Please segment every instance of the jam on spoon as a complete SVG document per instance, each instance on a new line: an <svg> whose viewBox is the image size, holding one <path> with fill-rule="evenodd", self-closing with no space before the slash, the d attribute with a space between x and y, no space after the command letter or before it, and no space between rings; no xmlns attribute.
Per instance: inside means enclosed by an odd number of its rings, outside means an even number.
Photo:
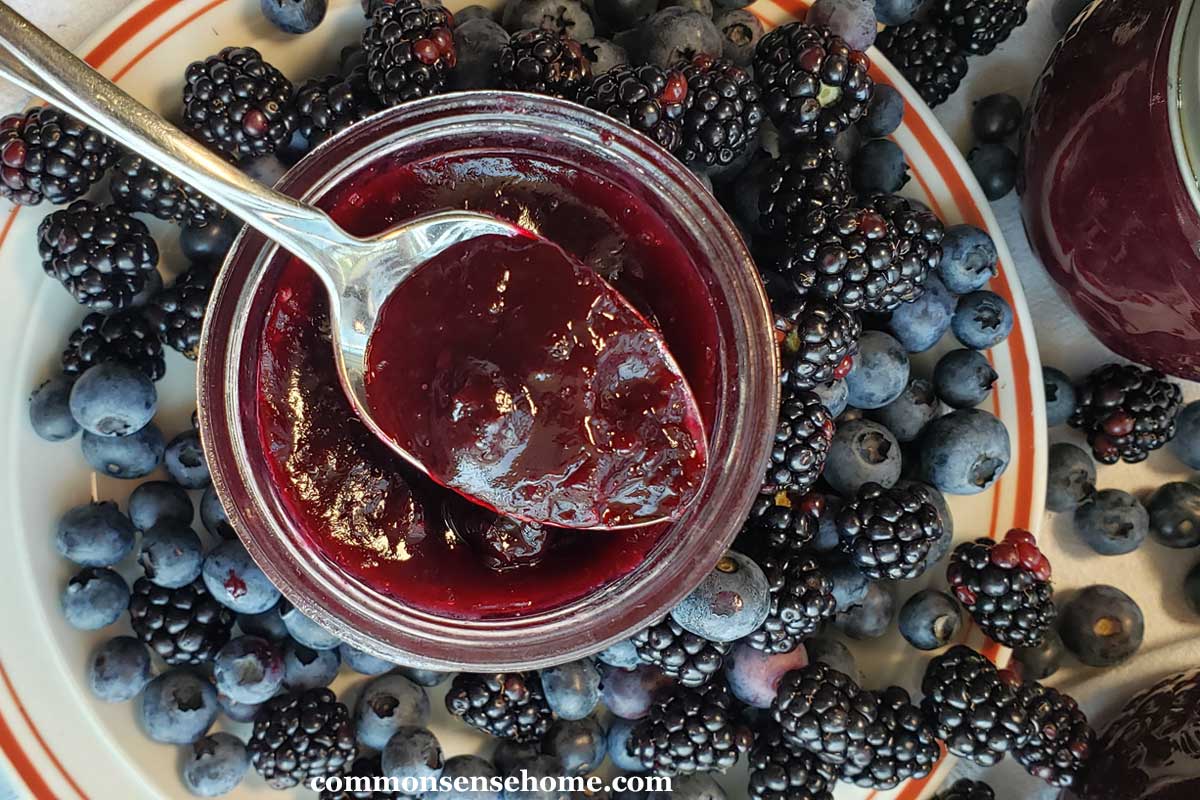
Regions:
<svg viewBox="0 0 1200 800"><path fill-rule="evenodd" d="M376 424L439 482L480 503L520 519L570 528L624 528L664 521L679 515L699 491L707 461L704 427L694 396L660 333L601 277L544 239L486 236L454 245L424 264L395 289L383 306L367 349L365 383L367 401Z"/></svg>

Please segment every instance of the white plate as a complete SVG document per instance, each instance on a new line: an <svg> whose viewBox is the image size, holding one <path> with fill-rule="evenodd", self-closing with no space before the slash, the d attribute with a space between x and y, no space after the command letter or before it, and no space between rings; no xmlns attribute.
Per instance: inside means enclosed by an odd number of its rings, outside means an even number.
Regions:
<svg viewBox="0 0 1200 800"><path fill-rule="evenodd" d="M0 215L0 295L7 301L0 322L0 371L10 377L0 392L0 455L4 460L2 512L8 552L0 563L0 607L4 612L0 651L0 750L31 797L138 800L189 797L178 779L175 749L149 742L138 729L132 704L109 706L92 699L83 680L88 656L95 645L121 628L86 635L68 628L58 610L59 591L74 569L54 553L53 533L58 516L69 507L98 497L124 502L134 485L92 474L78 452L78 441L52 445L37 439L27 425L26 398L31 388L54 372L66 337L84 314L57 285L42 274L34 242L36 226L49 209L41 206ZM876 56L875 77L900 89L909 104L903 127L893 137L905 151L915 176L908 189L948 223L964 221L989 229L999 246L1003 269L991 286L1015 307L1016 327L1006 343L988 353L1001 379L986 406L1006 423L1012 436L1013 461L1004 477L986 494L951 500L959 539L1002 534L1010 527L1035 528L1042 518L1046 442L1040 370L1030 317L999 229L961 157L928 110L891 67ZM333 70L341 46L356 41L363 22L358 0L333 0L329 17L316 32L298 38L279 33L261 16L258 0L139 0L80 49L89 61L135 96L170 116L177 112L184 66L231 44L254 46L296 81ZM917 687L927 658L902 643L894 631L878 642L853 647L871 682ZM168 437L184 429L194 404L193 365L171 352L166 379L160 383L161 407L158 423ZM440 710L433 723L449 753L484 751L487 745ZM173 231L167 224L153 223L168 274L182 267ZM760 0L752 9L770 24L791 20L798 4ZM944 763L930 778L885 795L906 800L929 796L946 772ZM277 796L254 775L234 795L241 798ZM722 779L733 798L746 796L743 768ZM940 572L900 588L900 601L925 584L944 581ZM361 679L344 674L337 685L349 701ZM838 800L874 797L875 793L842 786ZM928 370L935 354L926 354L917 363ZM992 644L989 652L1000 660L1008 657ZM969 640L982 647L978 631Z"/></svg>

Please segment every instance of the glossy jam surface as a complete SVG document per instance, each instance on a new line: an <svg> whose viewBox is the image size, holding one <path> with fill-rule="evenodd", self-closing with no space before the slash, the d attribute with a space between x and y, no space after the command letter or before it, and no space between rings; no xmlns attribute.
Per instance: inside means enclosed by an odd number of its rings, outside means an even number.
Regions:
<svg viewBox="0 0 1200 800"><path fill-rule="evenodd" d="M407 452L419 459L439 482L504 513L527 520L573 528L622 527L671 518L683 510L701 487L705 463L704 430L690 392L661 335L595 272L574 261L555 244L536 238L490 236L458 244L417 269L384 304L367 352L366 392L375 421Z"/></svg>
<svg viewBox="0 0 1200 800"><path fill-rule="evenodd" d="M402 602L431 613L464 618L492 618L535 613L575 600L632 572L651 554L667 526L592 533L549 528L540 537L478 509L465 524L456 523L456 498L410 470L355 417L335 375L324 291L303 265L289 262L280 269L261 342L258 397L259 433L279 502L313 547L347 574ZM661 221L636 198L594 174L560 165L546 154L497 153L481 149L410 164L379 164L368 167L328 194L320 205L353 234L368 235L416 215L446 208L470 208L500 215L558 244L575 259L600 273L661 331L693 391L705 429L711 431L716 397L717 323L711 295L689 255Z"/></svg>

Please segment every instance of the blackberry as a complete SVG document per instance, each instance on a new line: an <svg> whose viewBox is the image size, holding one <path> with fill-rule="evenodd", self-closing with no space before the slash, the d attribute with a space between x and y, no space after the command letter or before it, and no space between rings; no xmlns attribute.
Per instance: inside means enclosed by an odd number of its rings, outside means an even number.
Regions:
<svg viewBox="0 0 1200 800"><path fill-rule="evenodd" d="M121 361L135 366L153 381L161 380L166 370L162 347L155 328L139 308L106 316L98 313L88 314L71 334L61 359L63 373L76 377L95 364L109 361Z"/></svg>
<svg viewBox="0 0 1200 800"><path fill-rule="evenodd" d="M620 65L596 77L588 88L580 94L579 101L588 107L604 113L648 136L668 151L675 152L681 147L683 139L682 121L687 85L683 74L676 70L664 70L652 65L635 66Z"/></svg>
<svg viewBox="0 0 1200 800"><path fill-rule="evenodd" d="M801 390L791 394L781 402L773 447L762 492L792 491L802 493L812 486L820 476L833 438L834 426L833 418L818 396L809 391Z"/></svg>
<svg viewBox="0 0 1200 800"><path fill-rule="evenodd" d="M314 147L378 110L379 106L367 83L366 67L358 67L346 76L331 74L321 78L310 79L300 86L296 93L295 104L298 116L298 129L310 148Z"/></svg>
<svg viewBox="0 0 1200 800"><path fill-rule="evenodd" d="M554 717L546 701L539 676L536 672L513 672L484 674L460 673L455 677L445 699L446 709L473 727L498 738L509 739L519 742L532 742L542 738Z"/></svg>
<svg viewBox="0 0 1200 800"><path fill-rule="evenodd" d="M822 663L818 662L784 674L771 708L772 717L780 725L784 740L796 748L809 751L826 763L840 766L849 759L861 756L861 741L856 741L875 716L877 700L858 686L852 678Z"/></svg>
<svg viewBox="0 0 1200 800"><path fill-rule="evenodd" d="M567 35L545 29L530 29L515 33L501 50L495 66L498 88L530 92L574 100L591 80L591 66L579 43Z"/></svg>
<svg viewBox="0 0 1200 800"><path fill-rule="evenodd" d="M0 196L20 205L36 205L46 200L53 204L68 203L82 196L97 182L116 157L117 147L99 132L57 109L41 107L0 118Z"/></svg>
<svg viewBox="0 0 1200 800"><path fill-rule="evenodd" d="M110 313L130 307L156 269L159 255L157 246L145 224L114 206L99 206L87 200L80 200L47 216L38 227L38 247L45 272L60 281L78 302L99 313Z"/></svg>
<svg viewBox="0 0 1200 800"><path fill-rule="evenodd" d="M771 592L769 613L762 626L743 640L750 646L765 652L779 654L792 652L804 641L815 634L823 621L832 617L836 609L832 583L814 559L801 556L782 556L765 555L755 558L767 576Z"/></svg>
<svg viewBox="0 0 1200 800"><path fill-rule="evenodd" d="M348 786L338 791L326 789L320 793L319 800L409 800L409 796L400 792L382 791L372 791L369 784L364 784L367 788L352 788ZM351 769L346 772L346 777L364 779L369 781L383 777L381 758L379 754L360 757L354 761Z"/></svg>
<svg viewBox="0 0 1200 800"><path fill-rule="evenodd" d="M1105 464L1112 464L1122 459L1129 464L1144 461L1150 451L1160 448L1175 437L1176 429L1176 416L1182 404L1182 394L1179 385L1169 382L1160 372L1131 365L1108 364L1091 373L1077 390L1077 405L1070 417L1069 424L1085 433L1096 459Z"/></svg>
<svg viewBox="0 0 1200 800"><path fill-rule="evenodd" d="M844 502L837 515L837 525L844 549L858 568L871 580L897 580L917 578L927 568L927 557L932 547L942 537L942 523L938 510L918 491L895 487L885 488L877 483L867 482L862 485L854 497Z"/></svg>
<svg viewBox="0 0 1200 800"><path fill-rule="evenodd" d="M834 137L865 115L873 90L873 82L868 73L870 62L865 53L854 49L827 29L794 22L772 30L758 43L754 58L755 78L761 89L767 114L779 129L786 134L803 138Z"/></svg>
<svg viewBox="0 0 1200 800"><path fill-rule="evenodd" d="M987 784L967 779L959 779L950 788L936 795L933 800L995 800L994 790Z"/></svg>
<svg viewBox="0 0 1200 800"><path fill-rule="evenodd" d="M878 212L889 222L896 242L897 254L895 264L898 268L903 288L897 287L896 292L905 303L917 299L923 292L926 278L937 268L942 256L941 242L944 234L944 226L932 212L916 207L900 195L875 195L865 200L862 205Z"/></svg>
<svg viewBox="0 0 1200 800"><path fill-rule="evenodd" d="M752 739L750 731L738 720L733 697L724 682L715 682L699 688L678 687L655 702L647 716L636 724L631 733L628 745L629 752L640 759L645 769L656 774L674 775L716 771L723 772L736 764L740 754L748 750Z"/></svg>
<svg viewBox="0 0 1200 800"><path fill-rule="evenodd" d="M1009 37L1013 31L1027 20L1026 0L941 0L934 4L931 10L931 16L940 23L939 27L950 34L964 51L977 55L988 54Z"/></svg>
<svg viewBox="0 0 1200 800"><path fill-rule="evenodd" d="M199 228L223 216L223 209L205 196L137 154L127 153L117 163L112 172L109 187L114 204L131 213L137 212L150 214L158 219Z"/></svg>
<svg viewBox="0 0 1200 800"><path fill-rule="evenodd" d="M183 122L189 132L205 144L235 160L242 161L274 153L291 139L298 120L292 103L293 84L277 69L265 61L256 49L248 47L228 47L202 61L195 61L187 67L185 74Z"/></svg>
<svg viewBox="0 0 1200 800"><path fill-rule="evenodd" d="M849 170L831 143L808 141L772 160L766 169L761 180L758 199L759 223L767 233L785 235L791 238L818 235L825 230L832 215L850 205L853 199Z"/></svg>
<svg viewBox="0 0 1200 800"><path fill-rule="evenodd" d="M775 317L776 336L780 341L780 354L784 364L781 379L785 391L808 390L845 377L852 365L852 357L858 350L858 340L863 331L859 316L835 303L816 296L805 297L793 294L790 299L775 301L776 310Z"/></svg>
<svg viewBox="0 0 1200 800"><path fill-rule="evenodd" d="M684 630L669 616L637 633L632 637L638 656L643 662L657 667L670 677L677 679L683 686L691 688L702 686L719 674L731 645L711 641Z"/></svg>
<svg viewBox="0 0 1200 800"><path fill-rule="evenodd" d="M1050 580L1051 566L1028 532L1015 529L1008 532L1002 542L982 538L959 545L954 551L947 569L947 579L954 594L987 636L1008 647L1037 647L1057 617Z"/></svg>
<svg viewBox="0 0 1200 800"><path fill-rule="evenodd" d="M966 58L953 38L929 22L911 21L899 26L883 28L876 40L876 46L916 89L924 101L932 108L944 103L957 88L969 69Z"/></svg>
<svg viewBox="0 0 1200 800"><path fill-rule="evenodd" d="M129 608L130 619L134 634L169 665L199 665L207 663L229 641L234 620L234 614L215 600L200 579L178 589L161 587L141 576L133 584Z"/></svg>
<svg viewBox="0 0 1200 800"><path fill-rule="evenodd" d="M368 85L379 102L388 107L419 98L441 93L445 90L449 72L457 62L450 13L440 5L424 6L420 0L400 0L394 3L377 5L373 10L370 21L361 38L366 57Z"/></svg>
<svg viewBox="0 0 1200 800"><path fill-rule="evenodd" d="M840 768L840 779L863 787L888 791L908 779L919 779L927 776L940 757L940 750L932 728L923 718L919 708L912 704L909 694L902 688L894 686L879 692L863 692L876 701L874 716L861 732L854 732L860 741L856 741L856 752Z"/></svg>
<svg viewBox="0 0 1200 800"><path fill-rule="evenodd" d="M746 70L724 59L716 59L707 54L700 54L682 69L688 87L683 118L683 142L679 154L680 159L695 167L727 166L745 152L755 139L765 114L760 98L760 90Z"/></svg>
<svg viewBox="0 0 1200 800"><path fill-rule="evenodd" d="M926 719L934 728L937 737L943 740L951 753L983 766L991 766L999 762L1009 752L1024 746L1028 742L1027 718L1012 686L1002 678L993 664L985 657L966 646L958 645L930 661L922 682L923 701L921 707Z"/></svg>
<svg viewBox="0 0 1200 800"><path fill-rule="evenodd" d="M833 769L810 752L796 749L784 739L780 726L769 721L756 732L754 745L749 754L749 794L752 800L833 800L833 790L836 779Z"/></svg>
<svg viewBox="0 0 1200 800"><path fill-rule="evenodd" d="M1095 738L1086 716L1073 698L1035 682L1022 684L1016 695L1027 717L1028 742L1015 751L1015 758L1030 774L1056 787L1070 787L1075 785L1091 751Z"/></svg>
<svg viewBox="0 0 1200 800"><path fill-rule="evenodd" d="M735 549L752 556L806 554L810 544L816 536L819 518L824 510L824 498L814 493L803 495L787 492L777 492L773 494L760 494L735 543Z"/></svg>
<svg viewBox="0 0 1200 800"><path fill-rule="evenodd" d="M817 236L798 238L786 244L778 269L804 293L826 298L851 311L862 310L871 313L885 313L897 307L910 292L910 281L902 274L897 258L897 243L890 225L882 215L872 209L842 209L832 216L825 230Z"/></svg>
<svg viewBox="0 0 1200 800"><path fill-rule="evenodd" d="M285 693L268 700L258 712L247 747L251 762L272 789L283 790L307 783L314 778L343 775L358 754L354 728L347 707L338 701L334 693L326 688L315 688L306 691Z"/></svg>
<svg viewBox="0 0 1200 800"><path fill-rule="evenodd" d="M153 298L146 312L149 320L155 327L161 341L191 360L197 360L204 318L213 283L213 274L207 266L196 264L179 277L172 286L165 289Z"/></svg>

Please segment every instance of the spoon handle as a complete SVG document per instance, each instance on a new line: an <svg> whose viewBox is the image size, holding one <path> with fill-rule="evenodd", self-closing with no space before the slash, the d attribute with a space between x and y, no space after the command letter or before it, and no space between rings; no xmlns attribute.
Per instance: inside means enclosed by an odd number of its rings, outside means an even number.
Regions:
<svg viewBox="0 0 1200 800"><path fill-rule="evenodd" d="M163 119L71 53L0 1L0 48L5 51L0 59L0 75L76 117L195 188L317 270L337 293L344 287L344 254L361 243L333 222L325 213L258 183Z"/></svg>

